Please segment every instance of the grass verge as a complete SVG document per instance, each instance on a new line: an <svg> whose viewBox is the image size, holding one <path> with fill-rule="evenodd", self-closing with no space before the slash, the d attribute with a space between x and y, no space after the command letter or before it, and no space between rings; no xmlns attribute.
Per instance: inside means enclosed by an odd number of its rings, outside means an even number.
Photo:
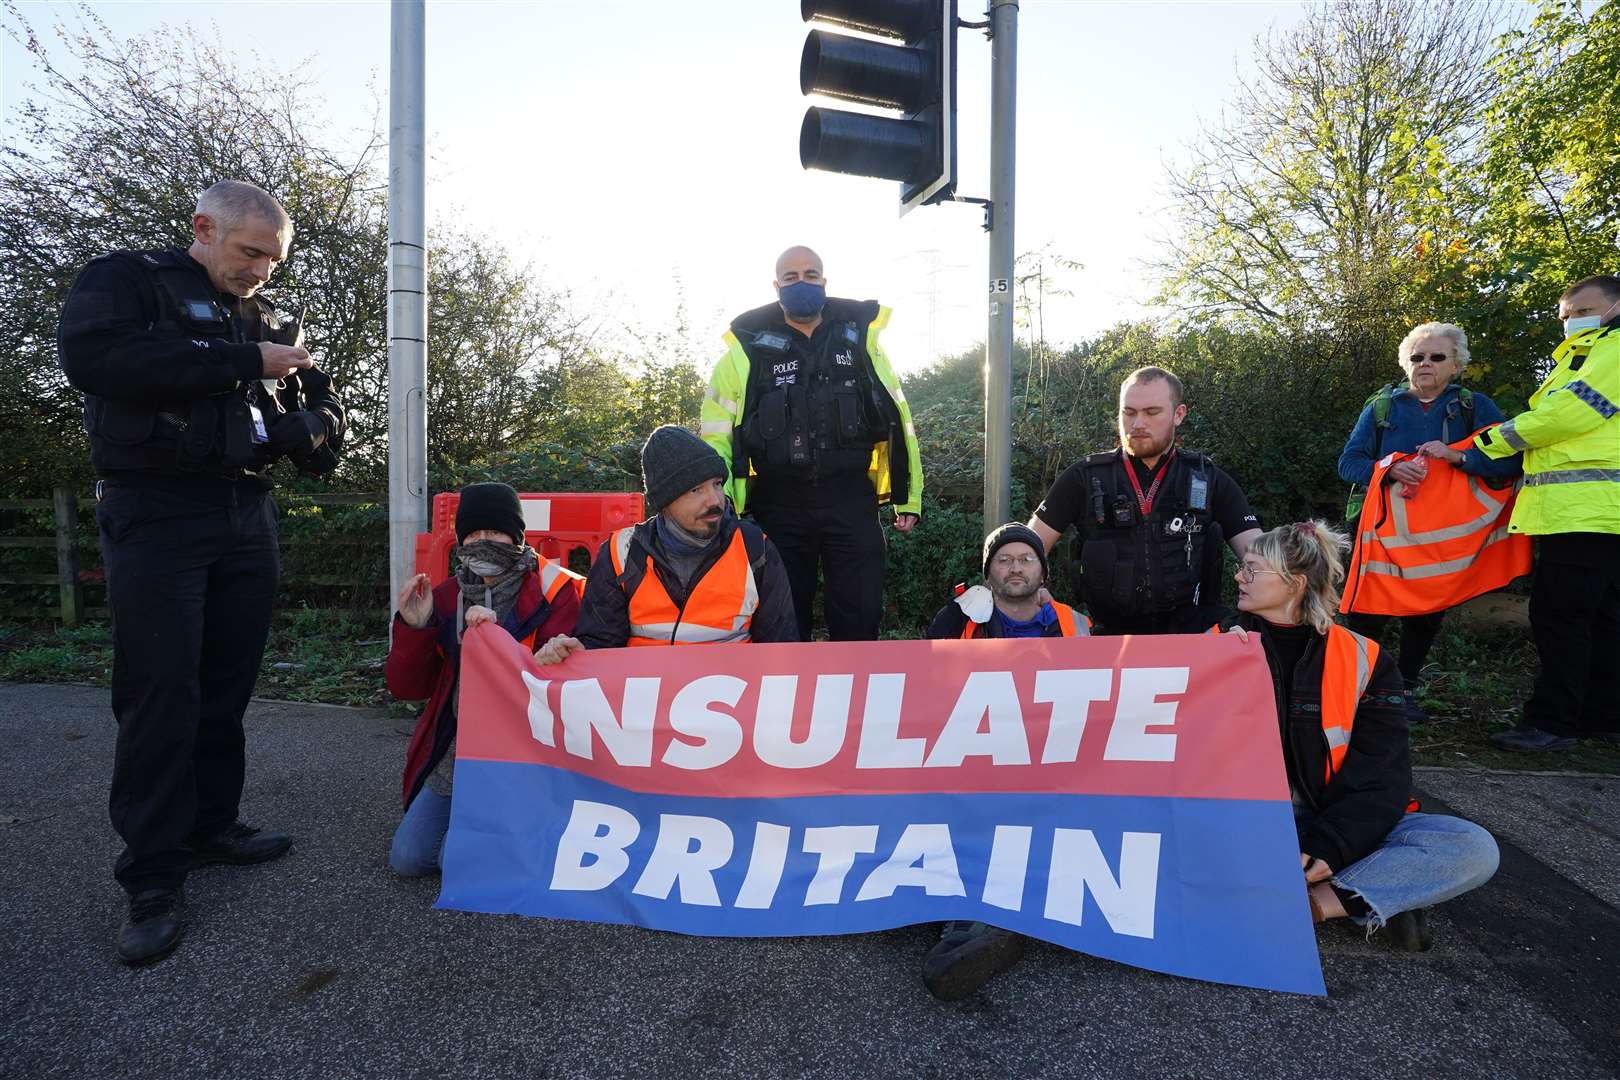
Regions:
<svg viewBox="0 0 1620 1080"><path fill-rule="evenodd" d="M379 616L312 609L277 611L254 695L259 697L340 705L403 708L391 700L384 685L383 664L387 649L386 625ZM0 680L27 682L76 682L109 685L112 667L111 623L99 620L71 629L49 621L0 621Z"/></svg>

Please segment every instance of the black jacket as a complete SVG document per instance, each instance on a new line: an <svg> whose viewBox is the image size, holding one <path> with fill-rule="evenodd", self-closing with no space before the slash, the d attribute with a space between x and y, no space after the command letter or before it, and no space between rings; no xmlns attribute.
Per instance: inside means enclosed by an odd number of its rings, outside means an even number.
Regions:
<svg viewBox="0 0 1620 1080"><path fill-rule="evenodd" d="M752 522L726 516L719 535L692 578L695 583L714 566L727 549L736 530L751 530L764 553L754 566L759 601L750 625L750 641L762 643L799 641L791 591L777 550ZM587 577L576 636L588 649L625 647L630 637L629 601L614 571L610 537L599 550ZM667 562L652 535L652 518L635 526L627 567L652 557L653 567L671 600L683 608L689 593Z"/></svg>
<svg viewBox="0 0 1620 1080"><path fill-rule="evenodd" d="M191 433L187 412L195 403L243 398L255 401L272 436L291 410L318 417L326 433L320 448L294 459L302 471L324 472L335 466L345 427L345 412L325 373L313 368L289 376L274 395L258 386L263 367L258 341L275 339L278 327L273 305L262 296L243 299L217 292L203 267L179 247L156 252L120 252L91 261L78 276L61 313L58 337L60 364L70 384L86 395L86 422L91 434L92 461L99 475L110 477L139 473L175 473L197 482L224 477L269 486L267 470L277 454L263 444L250 463L218 461L220 447L196 449L184 457L175 446L202 431L204 443L231 420L199 423ZM178 274L206 307L210 301L227 321L216 329L189 327L176 316L174 299L161 281L172 282ZM176 436L171 426L189 434Z"/></svg>
<svg viewBox="0 0 1620 1080"><path fill-rule="evenodd" d="M1326 648L1324 635L1313 635L1295 669L1290 700L1284 700L1283 681L1264 620L1244 612L1222 623L1223 630L1237 624L1260 634L1271 670L1290 789L1306 804L1300 823L1300 850L1340 870L1374 852L1405 812L1411 795L1412 779L1403 681L1388 651L1381 650L1355 714L1350 745L1342 766L1330 783L1324 781L1329 748L1321 725L1321 684Z"/></svg>

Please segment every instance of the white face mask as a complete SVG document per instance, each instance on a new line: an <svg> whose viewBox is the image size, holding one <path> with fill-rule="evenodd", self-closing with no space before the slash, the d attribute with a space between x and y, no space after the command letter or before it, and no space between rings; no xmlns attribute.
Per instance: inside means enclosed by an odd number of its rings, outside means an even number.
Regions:
<svg viewBox="0 0 1620 1080"><path fill-rule="evenodd" d="M1563 325L1566 337L1572 336L1583 331L1600 327L1616 305L1612 303L1609 308L1601 315L1584 316L1565 319Z"/></svg>

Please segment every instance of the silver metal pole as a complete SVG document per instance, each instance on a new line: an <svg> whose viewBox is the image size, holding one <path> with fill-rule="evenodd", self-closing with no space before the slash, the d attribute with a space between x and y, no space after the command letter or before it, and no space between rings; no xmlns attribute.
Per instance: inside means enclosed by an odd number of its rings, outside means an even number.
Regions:
<svg viewBox="0 0 1620 1080"><path fill-rule="evenodd" d="M392 0L391 17L388 268L389 396L389 509L391 605L414 570L416 535L428 529L426 442L427 259L425 224L425 0Z"/></svg>
<svg viewBox="0 0 1620 1080"><path fill-rule="evenodd" d="M1016 80L1018 0L991 0L989 13L992 44L991 158L990 163L989 310L985 375L984 527L986 532L1009 519L1010 511L1012 364L1014 333L1013 277L1015 253L1014 234Z"/></svg>

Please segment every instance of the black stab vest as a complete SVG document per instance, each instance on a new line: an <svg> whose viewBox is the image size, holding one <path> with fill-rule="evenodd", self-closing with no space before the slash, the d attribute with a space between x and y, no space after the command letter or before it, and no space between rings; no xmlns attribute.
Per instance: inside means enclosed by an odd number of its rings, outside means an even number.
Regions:
<svg viewBox="0 0 1620 1080"><path fill-rule="evenodd" d="M1124 619L1161 615L1220 602L1224 536L1212 513L1213 463L1204 455L1182 450L1176 453L1155 497L1151 513L1144 517L1124 469L1132 467L1119 451L1089 455L1083 466L1084 502L1077 522L1076 558L1080 593L1094 619L1103 626Z"/></svg>
<svg viewBox="0 0 1620 1080"><path fill-rule="evenodd" d="M262 471L270 462L261 445L254 443L250 403L259 407L267 425L284 406L255 380L235 390L196 400L157 404L85 394L84 425L90 439L92 464L98 474L132 471L191 472L230 476ZM257 297L243 301L252 326L242 326L220 303L211 282L176 249L157 251L117 252L101 258L118 260L135 269L149 288L157 316L150 328L154 331L237 343L273 339L281 326L271 304Z"/></svg>
<svg viewBox="0 0 1620 1080"><path fill-rule="evenodd" d="M812 477L867 471L874 444L888 440L898 428L898 410L876 376L866 345L867 331L879 312L879 304L829 298L821 316L830 325L817 346L805 351L805 361L786 384L795 331L785 325L778 304L767 305L741 315L730 325L749 360L748 400L735 437L734 471L745 476L749 463L763 477L788 471Z"/></svg>

